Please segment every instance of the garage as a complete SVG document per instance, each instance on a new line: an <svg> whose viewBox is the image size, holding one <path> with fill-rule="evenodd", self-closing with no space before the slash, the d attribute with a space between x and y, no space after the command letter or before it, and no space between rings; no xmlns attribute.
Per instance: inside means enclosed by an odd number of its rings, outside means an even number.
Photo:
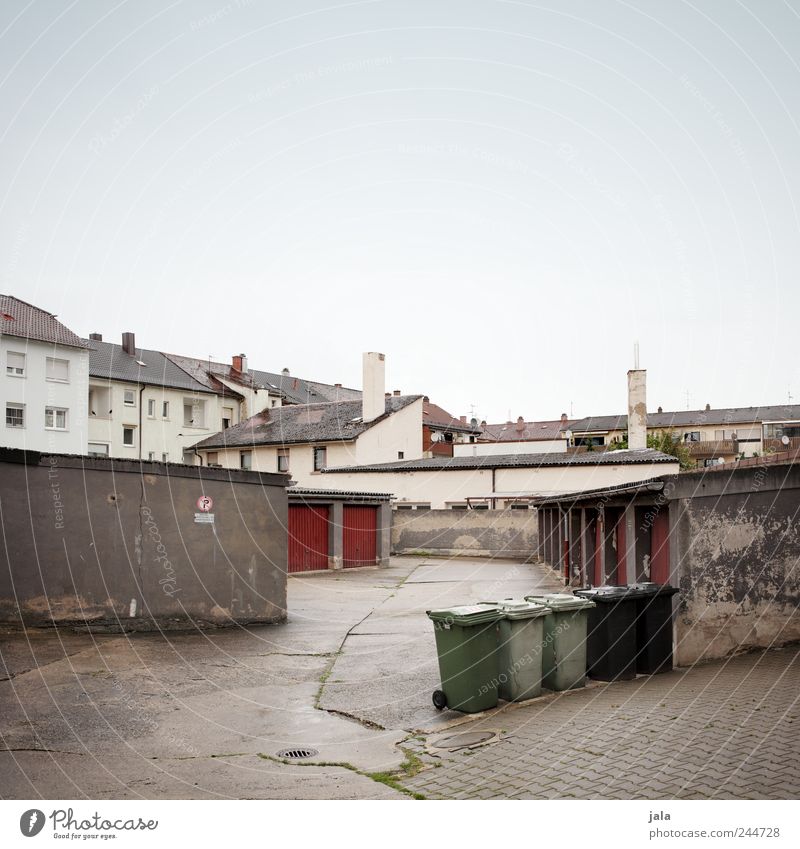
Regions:
<svg viewBox="0 0 800 849"><path fill-rule="evenodd" d="M289 512L288 573L294 573L328 569L329 533L329 507L325 505L289 504Z"/></svg>
<svg viewBox="0 0 800 849"><path fill-rule="evenodd" d="M303 488L295 486L288 487L289 512L288 573L382 565L388 565L392 517L390 493L374 493Z"/></svg>
<svg viewBox="0 0 800 849"><path fill-rule="evenodd" d="M360 506L345 505L343 509L343 564L345 568L376 565L377 547L377 508L373 506L358 505Z"/></svg>

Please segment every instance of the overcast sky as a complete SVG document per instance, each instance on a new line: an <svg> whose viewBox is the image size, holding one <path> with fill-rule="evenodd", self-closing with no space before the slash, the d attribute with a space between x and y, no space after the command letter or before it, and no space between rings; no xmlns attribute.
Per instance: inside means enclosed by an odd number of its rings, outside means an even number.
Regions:
<svg viewBox="0 0 800 849"><path fill-rule="evenodd" d="M625 412L626 373L639 339L650 409L784 403L791 393L800 402L798 235L800 80L800 4L795 2L555 0L546 3L479 0L303 0L4 2L0 6L0 288L55 313L78 334L100 331L109 342L131 329L142 347L225 360L242 350L258 368L359 387L362 350L386 352L389 388L426 394L452 412L500 420Z"/></svg>

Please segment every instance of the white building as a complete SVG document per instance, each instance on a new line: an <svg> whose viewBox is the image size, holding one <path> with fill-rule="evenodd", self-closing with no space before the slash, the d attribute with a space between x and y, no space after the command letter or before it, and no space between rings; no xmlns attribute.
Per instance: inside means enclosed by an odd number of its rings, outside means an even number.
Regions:
<svg viewBox="0 0 800 849"><path fill-rule="evenodd" d="M363 355L364 387L362 399L267 408L235 427L221 431L197 444L196 451L208 465L287 473L303 487L320 486L320 474L327 466L351 466L390 460L419 459L423 456L423 395L385 395L385 359L383 354L369 353Z"/></svg>
<svg viewBox="0 0 800 849"><path fill-rule="evenodd" d="M499 508L527 505L532 498L633 483L680 471L676 458L651 449L610 452L522 454L468 457L434 458L388 463L330 466L324 473L321 486L335 489L394 493L397 507L408 506L436 509Z"/></svg>
<svg viewBox="0 0 800 849"><path fill-rule="evenodd" d="M194 464L200 463L191 446L210 434L239 423L241 405L245 397L219 381L199 382L160 352L136 347L133 333L125 333L121 345L103 342L98 334L92 334L88 342L90 348L89 383L83 406L88 402L88 453L95 456Z"/></svg>
<svg viewBox="0 0 800 849"><path fill-rule="evenodd" d="M0 358L2 362L2 404L5 415L2 446L56 453L85 454L87 450L87 428L86 399L88 395L89 359L86 343L57 320L54 315L12 296L0 295Z"/></svg>

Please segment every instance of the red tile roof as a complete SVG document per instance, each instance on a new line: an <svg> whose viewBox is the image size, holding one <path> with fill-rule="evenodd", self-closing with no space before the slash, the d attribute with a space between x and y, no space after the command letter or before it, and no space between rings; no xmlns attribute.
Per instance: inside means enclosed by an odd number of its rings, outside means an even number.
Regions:
<svg viewBox="0 0 800 849"><path fill-rule="evenodd" d="M57 320L54 315L12 296L0 294L0 331L5 335L78 348L87 348L87 343Z"/></svg>

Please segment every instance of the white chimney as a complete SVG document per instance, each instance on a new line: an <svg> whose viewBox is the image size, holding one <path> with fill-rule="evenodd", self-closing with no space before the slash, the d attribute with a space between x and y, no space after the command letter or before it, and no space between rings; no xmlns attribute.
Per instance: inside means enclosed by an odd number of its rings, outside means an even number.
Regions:
<svg viewBox="0 0 800 849"><path fill-rule="evenodd" d="M377 352L364 352L363 357L362 415L363 422L369 422L384 414L386 401L385 396L385 355Z"/></svg>
<svg viewBox="0 0 800 849"><path fill-rule="evenodd" d="M647 445L647 418L646 395L646 370L638 369L628 370L628 445L630 449L645 449Z"/></svg>

